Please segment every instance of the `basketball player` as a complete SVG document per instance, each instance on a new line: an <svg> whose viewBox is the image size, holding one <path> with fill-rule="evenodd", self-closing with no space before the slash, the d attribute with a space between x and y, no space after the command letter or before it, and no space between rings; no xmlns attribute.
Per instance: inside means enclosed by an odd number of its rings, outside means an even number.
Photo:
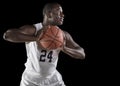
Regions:
<svg viewBox="0 0 120 86"><path fill-rule="evenodd" d="M41 33L41 32L46 26L51 25L62 25L63 23L64 16L62 8L60 4L56 3L49 3L45 5L43 9L43 22L34 24L32 25L26 25L19 27L21 28L11 29L7 30L4 34L3 37L5 40L16 43L22 43L24 42L26 46L27 56L28 57L26 62L25 65L25 69L22 75L22 77L21 81L20 86L65 86L64 82L61 75L56 69L58 58L59 52L62 51L67 54L74 58L79 59L84 59L85 57L84 49L77 44L72 38L70 34L68 32L64 31L64 36L65 42L63 46L61 48L52 50L45 50L39 47L39 49L37 43L37 42L39 38L38 38Z"/></svg>

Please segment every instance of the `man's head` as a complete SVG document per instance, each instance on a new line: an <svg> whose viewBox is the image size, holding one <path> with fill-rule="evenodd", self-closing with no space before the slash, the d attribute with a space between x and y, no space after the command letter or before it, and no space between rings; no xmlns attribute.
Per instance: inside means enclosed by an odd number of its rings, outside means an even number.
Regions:
<svg viewBox="0 0 120 86"><path fill-rule="evenodd" d="M45 5L43 9L44 22L43 20L43 22L47 24L58 25L62 25L63 23L64 16L62 8L60 4L56 3L49 3Z"/></svg>

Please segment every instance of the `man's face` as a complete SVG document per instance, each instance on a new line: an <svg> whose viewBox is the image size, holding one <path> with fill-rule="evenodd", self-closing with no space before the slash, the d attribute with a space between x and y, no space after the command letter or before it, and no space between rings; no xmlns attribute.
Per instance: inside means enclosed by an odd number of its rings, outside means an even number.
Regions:
<svg viewBox="0 0 120 86"><path fill-rule="evenodd" d="M55 25L62 25L63 23L64 16L63 11L61 6L57 5L55 5L54 8L51 13L51 23Z"/></svg>

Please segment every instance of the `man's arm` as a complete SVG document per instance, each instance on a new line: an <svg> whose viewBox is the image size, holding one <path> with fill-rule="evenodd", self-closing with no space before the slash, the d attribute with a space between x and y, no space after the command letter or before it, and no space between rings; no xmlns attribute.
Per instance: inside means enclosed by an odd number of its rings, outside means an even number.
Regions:
<svg viewBox="0 0 120 86"><path fill-rule="evenodd" d="M35 31L36 33L35 29L36 30L34 26L32 25L26 25L24 26L23 26L19 28L12 29L8 29L3 35L3 38L8 41L17 43L28 42L32 41L36 41Z"/></svg>
<svg viewBox="0 0 120 86"><path fill-rule="evenodd" d="M68 32L64 32L65 34L65 44L62 49L63 52L69 55L74 58L79 59L85 59L85 54L84 49L77 44L72 38L71 36Z"/></svg>

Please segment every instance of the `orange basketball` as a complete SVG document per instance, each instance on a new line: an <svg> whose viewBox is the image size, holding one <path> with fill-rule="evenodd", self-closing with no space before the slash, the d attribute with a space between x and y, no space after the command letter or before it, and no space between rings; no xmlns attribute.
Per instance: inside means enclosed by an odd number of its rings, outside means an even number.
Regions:
<svg viewBox="0 0 120 86"><path fill-rule="evenodd" d="M62 46L63 44L64 38L63 40L64 36L63 38L63 33L61 29L59 27L55 26L48 26L44 32L43 33L39 41L40 46L42 46L42 48L49 50L57 49L58 48Z"/></svg>

